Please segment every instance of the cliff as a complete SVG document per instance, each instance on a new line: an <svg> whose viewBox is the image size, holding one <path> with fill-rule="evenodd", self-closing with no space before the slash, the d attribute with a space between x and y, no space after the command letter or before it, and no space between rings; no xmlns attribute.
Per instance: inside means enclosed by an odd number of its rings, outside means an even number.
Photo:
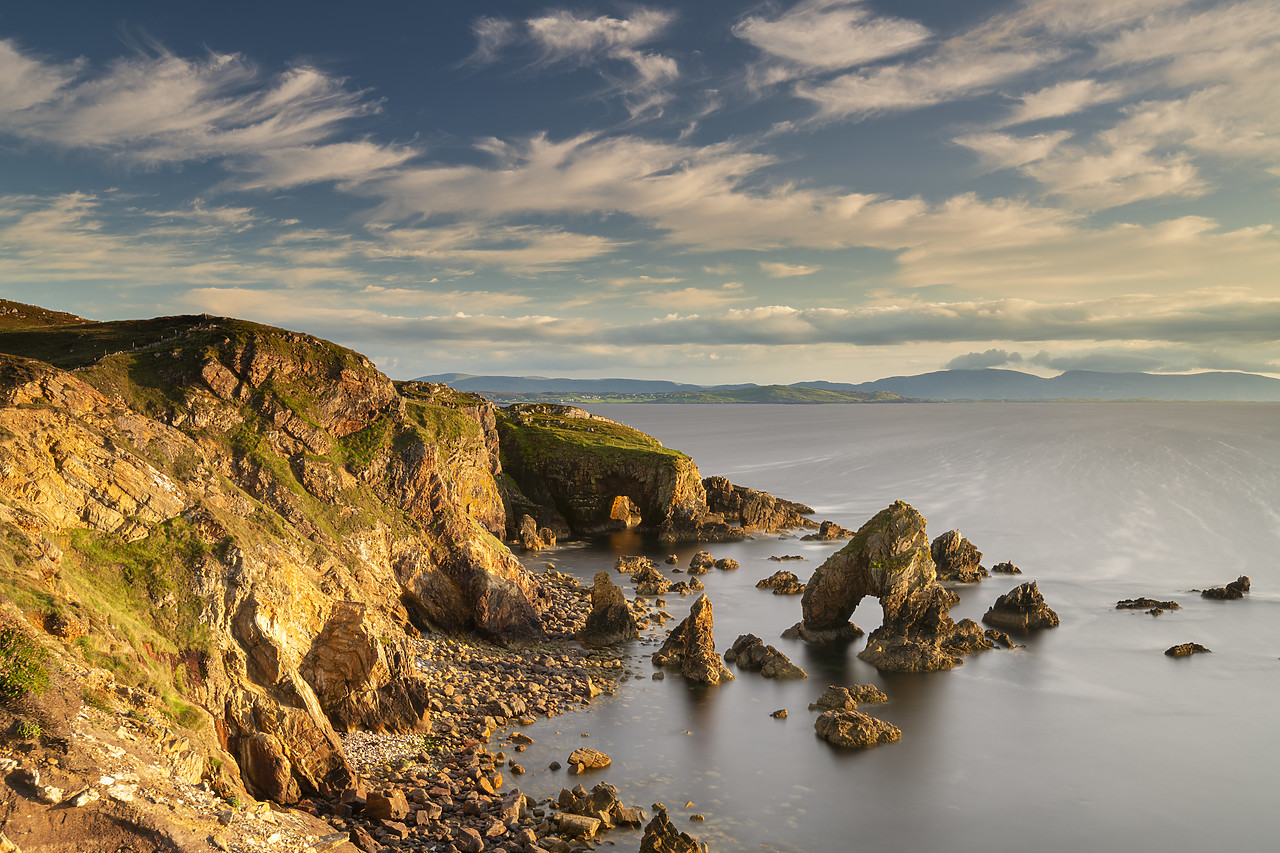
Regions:
<svg viewBox="0 0 1280 853"><path fill-rule="evenodd" d="M74 625L72 651L85 663L111 671L122 686L140 687L163 698L171 716L217 735L209 757L235 760L219 783L283 802L340 792L352 777L335 732L346 729L422 730L428 723L428 699L406 642L421 630L474 631L505 644L540 640L544 592L500 541L505 513L494 477L498 464L492 407L477 398L414 383L398 388L362 355L308 336L234 320L201 316L0 329L0 521L0 594L42 627Z"/></svg>

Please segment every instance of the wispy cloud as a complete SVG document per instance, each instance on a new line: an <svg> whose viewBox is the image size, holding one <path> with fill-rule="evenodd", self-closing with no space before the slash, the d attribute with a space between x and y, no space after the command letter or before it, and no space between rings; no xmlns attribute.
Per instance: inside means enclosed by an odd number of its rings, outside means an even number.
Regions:
<svg viewBox="0 0 1280 853"><path fill-rule="evenodd" d="M760 262L759 266L765 274L772 278L785 278L811 275L822 270L821 266L796 264L790 264L779 262Z"/></svg>

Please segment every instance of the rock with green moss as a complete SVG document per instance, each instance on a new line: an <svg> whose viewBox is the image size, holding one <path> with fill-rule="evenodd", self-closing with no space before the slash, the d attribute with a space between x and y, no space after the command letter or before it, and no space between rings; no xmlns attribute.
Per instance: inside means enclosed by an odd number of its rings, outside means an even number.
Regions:
<svg viewBox="0 0 1280 853"><path fill-rule="evenodd" d="M911 506L899 500L863 525L847 545L821 565L807 584L802 601L803 621L788 632L813 643L847 638L851 632L849 618L865 596L878 598L884 617L883 624L868 637L867 647L858 657L885 671L930 671L950 668L960 661L948 643L958 630L948 613L959 597L938 585L924 518Z"/></svg>

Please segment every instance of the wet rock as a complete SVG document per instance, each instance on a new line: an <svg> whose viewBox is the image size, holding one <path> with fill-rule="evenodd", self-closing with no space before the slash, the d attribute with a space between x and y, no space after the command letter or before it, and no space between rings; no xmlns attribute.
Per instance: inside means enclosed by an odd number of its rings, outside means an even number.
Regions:
<svg viewBox="0 0 1280 853"><path fill-rule="evenodd" d="M988 629L984 632L987 639L991 641L993 647L1008 649L1025 648L1025 644L1019 644L1013 641L1011 637L1005 632L994 629Z"/></svg>
<svg viewBox="0 0 1280 853"><path fill-rule="evenodd" d="M597 769L607 767L611 762L608 755L600 751L584 747L576 749L569 755L568 762L571 766L579 767L579 772L584 769Z"/></svg>
<svg viewBox="0 0 1280 853"><path fill-rule="evenodd" d="M1145 597L1140 598L1123 600L1117 601L1115 609L1120 610L1129 610L1157 608L1163 610L1173 610L1180 609L1180 605L1174 600L1161 601Z"/></svg>
<svg viewBox="0 0 1280 853"><path fill-rule="evenodd" d="M1163 654L1173 657L1184 657L1201 653L1211 653L1211 650L1197 643L1184 643L1170 647Z"/></svg>
<svg viewBox="0 0 1280 853"><path fill-rule="evenodd" d="M717 570L734 570L739 568L739 563L735 560L731 558L723 558L715 561L713 565Z"/></svg>
<svg viewBox="0 0 1280 853"><path fill-rule="evenodd" d="M518 531L518 538L522 547L526 551L537 551L556 546L556 534L551 529L544 527L540 528L534 518L526 514L520 520Z"/></svg>
<svg viewBox="0 0 1280 853"><path fill-rule="evenodd" d="M1201 593L1203 598L1219 600L1237 600L1242 598L1245 594L1250 592L1251 584L1250 579L1246 576L1240 576L1237 580L1229 583L1224 587L1206 588Z"/></svg>
<svg viewBox="0 0 1280 853"><path fill-rule="evenodd" d="M787 709L779 709L774 711L770 714L771 718L778 719L786 719L788 715Z"/></svg>
<svg viewBox="0 0 1280 853"><path fill-rule="evenodd" d="M989 574L980 564L983 555L968 540L963 538L958 530L951 530L936 538L931 545L931 556L935 564L937 576L940 581L952 581L964 583L976 583Z"/></svg>
<svg viewBox="0 0 1280 853"><path fill-rule="evenodd" d="M713 567L715 563L715 558L708 551L700 550L695 553L691 559L688 569L690 574L701 574L706 572Z"/></svg>
<svg viewBox="0 0 1280 853"><path fill-rule="evenodd" d="M650 565L642 568L631 574L630 579L635 586L637 595L644 596L655 596L667 593L671 587L670 583L654 566Z"/></svg>
<svg viewBox="0 0 1280 853"><path fill-rule="evenodd" d="M617 572L623 574L631 575L643 569L656 567L652 560L643 556L626 555L618 557L615 561L614 567Z"/></svg>
<svg viewBox="0 0 1280 853"><path fill-rule="evenodd" d="M679 561L678 555L674 554L669 554L664 561L668 565L677 565Z"/></svg>
<svg viewBox="0 0 1280 853"><path fill-rule="evenodd" d="M608 572L600 571L595 574L591 594L591 610L584 626L577 637L587 647L599 647L615 645L626 642L639 636L639 630L635 619L620 588L611 580Z"/></svg>
<svg viewBox="0 0 1280 853"><path fill-rule="evenodd" d="M999 597L983 617L983 622L996 627L1021 631L1054 627L1060 624L1056 613L1047 606L1042 595L1038 589L1036 582L1032 581L1021 585Z"/></svg>
<svg viewBox="0 0 1280 853"><path fill-rule="evenodd" d="M809 710L856 710L860 703L882 703L887 701L887 696L878 688L873 685L866 684L848 687L836 686L829 686L815 703L809 704Z"/></svg>
<svg viewBox="0 0 1280 853"><path fill-rule="evenodd" d="M964 655L993 648L993 641L986 634L980 625L972 619L964 619L955 624L955 629L942 641L941 646L945 651L955 654Z"/></svg>
<svg viewBox="0 0 1280 853"><path fill-rule="evenodd" d="M732 646L724 655L725 662L736 663L742 669L761 672L764 677L783 679L795 679L808 678L804 670L792 663L786 655L772 646L766 646L760 638L752 634L739 635Z"/></svg>
<svg viewBox="0 0 1280 853"><path fill-rule="evenodd" d="M820 715L815 722L815 732L825 740L835 745L850 748L867 748L899 740L902 732L895 726L855 710L829 710Z"/></svg>
<svg viewBox="0 0 1280 853"><path fill-rule="evenodd" d="M686 833L676 829L669 819L665 806L655 804L656 815L645 827L638 853L706 853L708 847Z"/></svg>
<svg viewBox="0 0 1280 853"><path fill-rule="evenodd" d="M771 561L779 562L802 561L806 559L801 555L771 555L768 559Z"/></svg>
<svg viewBox="0 0 1280 853"><path fill-rule="evenodd" d="M1022 570L1011 562L1006 561L997 564L992 567L990 571L994 574L1022 574Z"/></svg>
<svg viewBox="0 0 1280 853"><path fill-rule="evenodd" d="M793 572L781 570L768 577L757 582L756 588L773 590L773 595L788 595L803 594L805 586Z"/></svg>
<svg viewBox="0 0 1280 853"><path fill-rule="evenodd" d="M943 648L943 642L957 629L948 612L959 597L938 585L923 517L911 506L899 500L863 525L847 545L820 566L808 583L802 600L803 621L783 636L792 634L811 642L841 637L856 606L868 594L879 599L884 616L883 624L869 636L867 646L858 657L884 671L930 671L952 668L961 659Z"/></svg>
<svg viewBox="0 0 1280 853"><path fill-rule="evenodd" d="M652 659L655 665L666 667L679 667L685 678L696 683L715 684L735 678L721 662L714 645L712 605L709 598L704 593L694 603L687 618L680 623L670 634L659 651L653 654Z"/></svg>
<svg viewBox="0 0 1280 853"><path fill-rule="evenodd" d="M832 521L826 520L821 523L819 530L815 533L806 535L801 537L801 541L831 541L836 539L852 537L854 531L849 530Z"/></svg>

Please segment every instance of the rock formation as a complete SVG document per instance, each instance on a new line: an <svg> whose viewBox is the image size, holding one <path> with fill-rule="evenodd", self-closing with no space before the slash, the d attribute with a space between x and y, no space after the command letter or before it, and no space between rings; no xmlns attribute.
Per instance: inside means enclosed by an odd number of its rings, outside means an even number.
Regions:
<svg viewBox="0 0 1280 853"><path fill-rule="evenodd" d="M1198 643L1184 643L1170 647L1163 654L1173 657L1184 657L1201 653L1211 653L1211 650Z"/></svg>
<svg viewBox="0 0 1280 853"><path fill-rule="evenodd" d="M596 647L616 645L637 638L639 634L636 620L621 590L611 579L607 572L602 571L595 573L591 595L592 606L585 625L577 637L585 646Z"/></svg>
<svg viewBox="0 0 1280 853"><path fill-rule="evenodd" d="M887 696L875 686L867 684L849 687L829 686L815 703L809 704L809 710L857 710L859 703L883 703L887 701Z"/></svg>
<svg viewBox="0 0 1280 853"><path fill-rule="evenodd" d="M1246 576L1240 576L1237 580L1229 583L1224 587L1207 588L1201 592L1203 598L1222 600L1237 600L1242 598L1245 594L1250 592L1251 584L1250 579Z"/></svg>
<svg viewBox="0 0 1280 853"><path fill-rule="evenodd" d="M735 560L731 558L722 558L716 560L713 565L716 570L734 570L739 568L739 563Z"/></svg>
<svg viewBox="0 0 1280 853"><path fill-rule="evenodd" d="M724 660L728 663L735 663L742 669L761 672L764 677L782 679L796 679L807 678L807 674L784 654L771 645L766 646L760 638L752 634L745 634L738 637L729 650L724 653Z"/></svg>
<svg viewBox="0 0 1280 853"><path fill-rule="evenodd" d="M714 623L710 599L704 593L694 603L688 615L668 636L661 649L653 654L652 659L655 665L663 667L678 667L686 679L693 682L714 685L734 678L733 674L724 666L715 650L713 629Z"/></svg>
<svg viewBox="0 0 1280 853"><path fill-rule="evenodd" d="M695 575L705 573L715 565L715 559L708 551L702 550L698 550L692 557L688 568L688 572Z"/></svg>
<svg viewBox="0 0 1280 853"><path fill-rule="evenodd" d="M532 516L526 514L522 516L519 524L517 537L524 551L538 551L555 546L557 539L556 534L549 528L539 528Z"/></svg>
<svg viewBox="0 0 1280 853"><path fill-rule="evenodd" d="M631 574L630 579L635 586L636 594L640 596L656 596L664 594L670 590L670 583L653 564L642 568Z"/></svg>
<svg viewBox="0 0 1280 853"><path fill-rule="evenodd" d="M935 564L938 580L943 581L954 581L964 583L976 583L989 574L980 564L983 555L968 540L963 538L958 530L951 530L936 538L931 545L931 556Z"/></svg>
<svg viewBox="0 0 1280 853"><path fill-rule="evenodd" d="M899 740L902 732L895 726L855 710L828 710L818 717L814 725L815 731L820 737L837 746L863 749Z"/></svg>
<svg viewBox="0 0 1280 853"><path fill-rule="evenodd" d="M1115 609L1120 610L1150 609L1169 610L1173 610L1180 609L1180 605L1176 601L1170 600L1166 600L1162 601L1147 597L1141 597L1136 599L1129 599L1117 601Z"/></svg>
<svg viewBox="0 0 1280 853"><path fill-rule="evenodd" d="M805 517L813 514L814 510L805 505L775 497L767 493L734 484L724 477L707 477L703 481L708 511L722 516L727 523L746 529L769 532L798 527L815 527L814 523Z"/></svg>
<svg viewBox="0 0 1280 853"><path fill-rule="evenodd" d="M814 643L840 638L850 629L848 619L864 596L878 597L884 616L883 624L868 637L867 647L858 657L885 671L927 671L951 668L960 660L946 643L956 635L957 627L947 613L958 597L938 585L923 516L900 500L873 517L857 531L849 543L820 566L809 581L802 599L803 621L788 632Z"/></svg>
<svg viewBox="0 0 1280 853"><path fill-rule="evenodd" d="M663 805L655 803L656 815L645 827L638 853L708 853L708 847L685 832L677 830L671 822Z"/></svg>
<svg viewBox="0 0 1280 853"><path fill-rule="evenodd" d="M756 588L772 590L774 595L789 595L802 594L805 589L805 584L801 583L796 575L789 571L781 570L768 577L757 582Z"/></svg>
<svg viewBox="0 0 1280 853"><path fill-rule="evenodd" d="M845 528L834 522L828 520L824 520L819 527L818 532L811 534L807 534L801 537L801 541L831 541L842 538L850 538L855 532Z"/></svg>
<svg viewBox="0 0 1280 853"><path fill-rule="evenodd" d="M992 567L990 571L994 574L1022 574L1022 570L1011 562L1006 561L997 564Z"/></svg>
<svg viewBox="0 0 1280 853"><path fill-rule="evenodd" d="M1038 589L1036 582L1032 581L1021 585L999 597L983 617L983 622L996 627L1021 631L1054 627L1060 623L1056 613L1047 606L1042 595Z"/></svg>

